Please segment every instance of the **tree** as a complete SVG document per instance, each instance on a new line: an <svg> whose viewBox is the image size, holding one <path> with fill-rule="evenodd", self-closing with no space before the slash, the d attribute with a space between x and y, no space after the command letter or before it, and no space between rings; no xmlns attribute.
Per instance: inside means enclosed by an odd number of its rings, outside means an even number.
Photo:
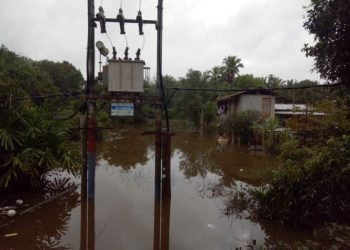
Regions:
<svg viewBox="0 0 350 250"><path fill-rule="evenodd" d="M45 60L37 62L38 66L47 73L52 80L55 86L62 92L69 92L78 91L82 88L84 80L81 72L77 69L70 63L66 61L60 62L55 62Z"/></svg>
<svg viewBox="0 0 350 250"><path fill-rule="evenodd" d="M225 68L221 66L214 66L210 72L209 73L210 79L215 85L221 82L224 78L224 74Z"/></svg>
<svg viewBox="0 0 350 250"><path fill-rule="evenodd" d="M26 188L38 186L40 183L41 177L51 170L58 168L72 172L76 172L79 160L77 150L73 143L69 139L69 130L63 122L53 120L50 112L40 107L18 104L15 107L9 100L2 104L0 126L0 190L5 189ZM9 91L3 89L8 86L1 86L2 93Z"/></svg>
<svg viewBox="0 0 350 250"><path fill-rule="evenodd" d="M236 78L235 86L238 88L243 88L241 89L248 88L262 88L265 86L265 82L261 78L257 77L253 77L255 76L251 74L245 74Z"/></svg>
<svg viewBox="0 0 350 250"><path fill-rule="evenodd" d="M5 84L11 84L12 86L16 86L18 90L29 95L44 95L50 93L54 93L59 92L57 88L54 84L48 73L41 68L32 60L28 58L18 55L11 51L9 51L3 44L0 48L0 82L3 82Z"/></svg>
<svg viewBox="0 0 350 250"><path fill-rule="evenodd" d="M223 63L225 67L225 76L227 81L232 84L234 82L236 75L240 74L239 73L239 69L244 67L245 66L241 63L241 59L235 56L229 56L225 58L224 57Z"/></svg>
<svg viewBox="0 0 350 250"><path fill-rule="evenodd" d="M267 185L254 190L253 194L258 201L258 214L265 217L278 221L282 224L290 223L297 225L318 225L325 222L336 222L349 223L350 219L350 198L349 194L350 184L349 180L350 176L350 138L349 133L350 129L349 108L344 101L335 101L321 102L316 109L327 114L325 117L312 117L312 128L310 125L305 146L300 141L293 137L281 146L281 153L277 159L277 164L274 170L267 178ZM298 123L294 123L292 128Z"/></svg>
<svg viewBox="0 0 350 250"><path fill-rule="evenodd" d="M271 74L267 77L266 82L266 87L271 88L278 88L282 86L284 82L281 78L277 77L272 74Z"/></svg>
<svg viewBox="0 0 350 250"><path fill-rule="evenodd" d="M0 189L27 188L39 185L42 176L50 170L58 168L74 172L79 161L77 149L70 139L72 134L69 128L75 121L71 119L58 121L62 114L64 118L73 113L73 109L78 104L79 100L66 100L51 98L44 100L29 100L21 102L13 101L17 98L28 96L49 94L80 89L82 77L80 72L67 62L57 63L45 61L45 66L54 66L50 68L42 67L43 63L39 63L10 51L4 46L0 46L0 118Z"/></svg>
<svg viewBox="0 0 350 250"><path fill-rule="evenodd" d="M346 0L312 0L310 5L307 9L307 16L303 26L310 34L314 35L315 44L313 45L305 44L304 49L306 55L315 58L315 69L320 73L321 77L330 82L341 82L350 86L350 14L350 1Z"/></svg>

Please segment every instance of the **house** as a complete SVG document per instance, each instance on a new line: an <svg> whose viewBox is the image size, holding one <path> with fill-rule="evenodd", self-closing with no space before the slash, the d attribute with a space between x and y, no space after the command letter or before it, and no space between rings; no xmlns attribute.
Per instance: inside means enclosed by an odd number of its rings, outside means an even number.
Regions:
<svg viewBox="0 0 350 250"><path fill-rule="evenodd" d="M305 116L309 115L318 116L323 116L326 114L322 112L317 112L314 108L308 105L304 104L275 104L275 115L281 118L287 118L295 116Z"/></svg>
<svg viewBox="0 0 350 250"><path fill-rule="evenodd" d="M228 114L235 112L247 111L250 110L257 111L265 117L273 117L275 114L275 95L273 91L264 89L257 89L259 90L253 89L255 90L249 90L237 92L233 94L226 96L217 99L218 113L219 115L223 115Z"/></svg>

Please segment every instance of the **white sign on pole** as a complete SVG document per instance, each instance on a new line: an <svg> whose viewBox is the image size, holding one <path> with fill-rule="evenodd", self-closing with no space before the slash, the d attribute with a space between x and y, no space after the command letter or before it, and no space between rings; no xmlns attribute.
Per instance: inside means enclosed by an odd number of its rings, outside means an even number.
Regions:
<svg viewBox="0 0 350 250"><path fill-rule="evenodd" d="M112 103L111 106L111 116L134 116L134 103Z"/></svg>

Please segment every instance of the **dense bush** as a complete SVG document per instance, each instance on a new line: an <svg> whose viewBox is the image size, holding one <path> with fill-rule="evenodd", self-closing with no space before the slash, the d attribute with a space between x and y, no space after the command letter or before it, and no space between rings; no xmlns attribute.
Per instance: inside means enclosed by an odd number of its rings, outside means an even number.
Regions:
<svg viewBox="0 0 350 250"><path fill-rule="evenodd" d="M22 106L10 106L8 102L0 108L0 115L2 119L0 121L0 190L4 189L23 188L34 187L38 185L41 176L51 170L56 168L60 168L71 172L75 172L78 161L79 160L77 150L70 141L69 132L65 125L61 122L52 119L52 115L45 109L30 105Z"/></svg>
<svg viewBox="0 0 350 250"><path fill-rule="evenodd" d="M275 154L279 152L282 144L293 137L289 129L285 128L281 128L279 121L276 117L270 117L266 119L261 119L253 123L252 127L256 142L257 144L261 139L262 151L265 152L273 153Z"/></svg>
<svg viewBox="0 0 350 250"><path fill-rule="evenodd" d="M311 240L300 241L291 243L281 241L273 242L269 242L265 244L264 249L283 249L285 250L302 249L350 249L350 227L342 224L331 223L319 228L313 230L313 236Z"/></svg>
<svg viewBox="0 0 350 250"><path fill-rule="evenodd" d="M292 141L285 145L281 154L281 166L275 171L271 175L268 180L268 185L252 192L259 202L259 210L260 214L271 219L279 221L282 224L289 223L297 225L312 225L328 221L348 221L350 218L350 198L349 194L350 186L350 136L344 134L343 136L330 138L324 146L318 145L312 148L301 148L297 141Z"/></svg>
<svg viewBox="0 0 350 250"><path fill-rule="evenodd" d="M241 112L235 112L228 115L222 119L219 125L219 133L234 138L235 142L246 144L248 143L251 135L253 131L253 126L260 118L260 114L256 111L245 111Z"/></svg>
<svg viewBox="0 0 350 250"><path fill-rule="evenodd" d="M38 185L41 176L52 169L59 168L74 172L78 159L75 146L71 142L70 128L79 126L79 118L75 116L81 107L81 101L62 98L53 98L26 100L18 100L24 97L39 95L56 94L62 92L77 91L81 90L83 78L79 70L67 62L57 63L47 61L37 62L9 51L6 47L0 46L0 53L0 170L0 190L14 188L26 188Z"/></svg>

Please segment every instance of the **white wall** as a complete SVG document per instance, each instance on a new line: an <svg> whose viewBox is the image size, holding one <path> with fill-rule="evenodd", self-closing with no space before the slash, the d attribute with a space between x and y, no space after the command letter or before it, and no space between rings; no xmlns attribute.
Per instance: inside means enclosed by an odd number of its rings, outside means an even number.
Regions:
<svg viewBox="0 0 350 250"><path fill-rule="evenodd" d="M257 111L261 113L262 111L262 99L265 98L271 98L271 116L274 116L275 114L275 107L274 109L275 103L275 98L274 96L266 95L251 95L242 94L240 97L238 105L238 110L236 111L242 111L253 110Z"/></svg>

